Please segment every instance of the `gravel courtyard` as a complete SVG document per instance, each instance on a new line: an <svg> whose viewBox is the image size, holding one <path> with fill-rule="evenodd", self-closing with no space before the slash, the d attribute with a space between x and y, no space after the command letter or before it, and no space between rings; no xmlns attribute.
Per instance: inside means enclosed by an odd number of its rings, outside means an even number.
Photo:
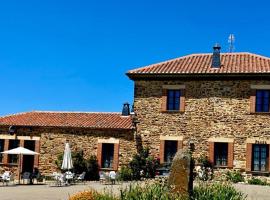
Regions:
<svg viewBox="0 0 270 200"><path fill-rule="evenodd" d="M84 185L84 184L73 185L71 186L60 187L45 185L23 185L17 186L19 185L13 186L0 186L0 199L3 200L67 200L69 196L77 192L85 190L92 188L98 191L105 191L103 190L111 191L116 192L114 191L119 191L120 188L125 187L129 184L125 183L118 185L104 185L97 182L89 182Z"/></svg>
<svg viewBox="0 0 270 200"><path fill-rule="evenodd" d="M75 193L79 191L82 191L87 189L92 188L98 191L102 191L106 190L114 192L118 192L120 188L127 187L130 183L123 183L120 185L103 185L97 182L89 182L84 185L83 184L64 187L54 187L47 185L36 185L28 186L30 185L10 186L4 187L0 185L0 200L27 200L31 199L36 200L67 200L70 195ZM248 200L270 200L270 187L268 186L245 185L241 184L235 184L236 188L241 191L248 195Z"/></svg>
<svg viewBox="0 0 270 200"><path fill-rule="evenodd" d="M247 195L248 198L246 199L251 200L270 200L270 186L266 186L252 185L239 184L235 184L235 188Z"/></svg>

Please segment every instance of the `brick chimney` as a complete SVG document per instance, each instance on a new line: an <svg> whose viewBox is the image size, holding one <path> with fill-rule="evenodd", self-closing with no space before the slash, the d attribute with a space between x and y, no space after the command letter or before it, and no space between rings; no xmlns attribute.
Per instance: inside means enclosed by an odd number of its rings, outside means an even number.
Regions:
<svg viewBox="0 0 270 200"><path fill-rule="evenodd" d="M130 114L130 106L128 102L127 102L123 104L122 115L123 116L129 116Z"/></svg>
<svg viewBox="0 0 270 200"><path fill-rule="evenodd" d="M213 48L212 63L212 68L220 68L221 66L220 50L221 48L219 44L217 42Z"/></svg>

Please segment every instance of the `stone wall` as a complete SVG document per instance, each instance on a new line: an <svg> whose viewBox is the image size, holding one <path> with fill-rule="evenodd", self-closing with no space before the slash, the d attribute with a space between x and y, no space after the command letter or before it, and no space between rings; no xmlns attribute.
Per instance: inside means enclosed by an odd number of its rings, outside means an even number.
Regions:
<svg viewBox="0 0 270 200"><path fill-rule="evenodd" d="M150 80L136 80L135 83L134 109L137 114L139 123L138 126L138 133L141 135L143 144L149 146L153 155L159 156L160 138L161 135L183 136L183 145L185 148L190 139L195 142L195 149L194 156L198 157L203 154L208 156L209 146L209 138L217 137L230 138L234 138L234 159L235 167L245 168L246 162L246 142L247 138L256 138L270 141L270 127L269 122L270 118L270 114L254 114L250 113L250 107L251 85L270 84L270 81L252 80L199 80L195 81L181 80L162 81ZM162 98L162 89L166 85L185 85L185 112L161 112Z"/></svg>
<svg viewBox="0 0 270 200"><path fill-rule="evenodd" d="M29 128L25 127L26 128L18 128L16 134L18 136L23 136L40 137L40 144L39 167L40 171L44 174L49 174L56 170L55 160L59 154L63 153L64 149L65 142L69 141L72 151L83 150L86 158L92 155L97 155L98 139L104 139L115 138L119 139L119 167L123 164L127 164L132 157L132 155L136 153L136 147L134 139L134 133L130 130L96 130L84 128L72 128L36 127ZM0 136L8 136L8 127L0 127ZM1 165L2 170L5 167L11 167L8 165Z"/></svg>

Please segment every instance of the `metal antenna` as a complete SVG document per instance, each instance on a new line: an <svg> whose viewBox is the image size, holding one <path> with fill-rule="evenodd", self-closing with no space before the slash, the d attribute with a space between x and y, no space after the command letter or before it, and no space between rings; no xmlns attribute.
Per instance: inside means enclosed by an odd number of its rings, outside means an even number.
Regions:
<svg viewBox="0 0 270 200"><path fill-rule="evenodd" d="M229 53L232 53L235 49L234 42L235 44L235 38L234 34L230 34L228 39L229 47Z"/></svg>

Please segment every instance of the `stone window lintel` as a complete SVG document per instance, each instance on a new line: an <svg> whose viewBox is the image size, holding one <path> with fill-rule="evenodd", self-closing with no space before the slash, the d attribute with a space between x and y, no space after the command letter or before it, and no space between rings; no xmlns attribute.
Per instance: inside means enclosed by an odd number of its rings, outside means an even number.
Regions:
<svg viewBox="0 0 270 200"><path fill-rule="evenodd" d="M262 138L248 138L246 141L246 143L253 144L262 144L267 143L265 144L270 144L270 139Z"/></svg>
<svg viewBox="0 0 270 200"><path fill-rule="evenodd" d="M209 138L209 140L207 141L212 142L218 142L229 143L233 143L234 141L234 139L232 138L219 137L215 137L213 138Z"/></svg>
<svg viewBox="0 0 270 200"><path fill-rule="evenodd" d="M251 89L257 89L260 90L258 89L263 90L270 90L270 85L251 85L251 87L250 85Z"/></svg>
<svg viewBox="0 0 270 200"><path fill-rule="evenodd" d="M108 143L119 144L119 139L111 138L107 139L98 139L98 143Z"/></svg>
<svg viewBox="0 0 270 200"><path fill-rule="evenodd" d="M183 136L160 136L160 140L167 140L176 141L183 140Z"/></svg>
<svg viewBox="0 0 270 200"><path fill-rule="evenodd" d="M29 136L22 136L8 135L0 135L0 139L10 139L25 140L40 140L40 137L34 136L33 137Z"/></svg>
<svg viewBox="0 0 270 200"><path fill-rule="evenodd" d="M163 85L162 88L164 89L168 89L177 90L180 89L178 90L182 89L185 89L185 85Z"/></svg>

